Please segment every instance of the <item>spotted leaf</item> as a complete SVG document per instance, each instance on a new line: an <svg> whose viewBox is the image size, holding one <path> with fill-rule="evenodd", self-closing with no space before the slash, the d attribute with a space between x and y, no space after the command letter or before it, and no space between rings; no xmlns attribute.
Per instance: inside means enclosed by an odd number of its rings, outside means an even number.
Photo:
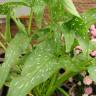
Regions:
<svg viewBox="0 0 96 96"><path fill-rule="evenodd" d="M81 14L82 17L85 22L88 26L89 27L93 24L95 24L96 22L96 8L92 9L91 9Z"/></svg>
<svg viewBox="0 0 96 96"><path fill-rule="evenodd" d="M89 38L88 37L88 29L84 20L76 17L73 18L73 19L68 22L64 24L67 28L69 33L69 30L71 34L74 33L75 34L74 38L77 39L80 45L83 49L84 50L86 50L88 47ZM66 28L65 27L65 29L66 29Z"/></svg>
<svg viewBox="0 0 96 96"><path fill-rule="evenodd" d="M10 87L9 91L8 96L15 96L13 95L20 96L26 96L27 93L37 85L45 81L55 72L61 67L61 64L58 64L58 63L54 55L53 54L52 50L51 50L49 45L44 44L44 42L39 45L38 46L30 55L27 59L22 70L21 77L16 79L12 81Z"/></svg>
<svg viewBox="0 0 96 96"><path fill-rule="evenodd" d="M44 12L45 4L43 0L38 0L40 1L36 0L35 1L32 7L33 13L34 13L37 26L41 28L41 25L43 17Z"/></svg>
<svg viewBox="0 0 96 96"><path fill-rule="evenodd" d="M16 62L21 54L28 46L30 40L26 35L22 33L18 33L15 38L11 41L6 51L4 63L3 63L1 67L0 65L0 88L1 88L5 81L9 73L11 66L16 63Z"/></svg>

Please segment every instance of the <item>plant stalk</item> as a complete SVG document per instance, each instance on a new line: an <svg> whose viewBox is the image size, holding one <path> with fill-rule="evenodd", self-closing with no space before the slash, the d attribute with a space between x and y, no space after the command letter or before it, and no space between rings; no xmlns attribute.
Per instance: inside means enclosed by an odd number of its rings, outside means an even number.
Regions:
<svg viewBox="0 0 96 96"><path fill-rule="evenodd" d="M69 96L67 92L61 88L59 86L58 90L65 96Z"/></svg>
<svg viewBox="0 0 96 96"><path fill-rule="evenodd" d="M58 78L55 84L50 91L46 96L50 96L55 90L57 88L65 81L69 79L69 77L73 76L77 73L72 72L74 73L69 72L65 72L63 75Z"/></svg>
<svg viewBox="0 0 96 96"><path fill-rule="evenodd" d="M6 50L6 48L0 40L0 45L4 50L5 52Z"/></svg>
<svg viewBox="0 0 96 96"><path fill-rule="evenodd" d="M28 30L28 35L30 36L31 31L32 27L31 28L32 22L32 17L33 13L32 12L32 8L31 8L29 21Z"/></svg>

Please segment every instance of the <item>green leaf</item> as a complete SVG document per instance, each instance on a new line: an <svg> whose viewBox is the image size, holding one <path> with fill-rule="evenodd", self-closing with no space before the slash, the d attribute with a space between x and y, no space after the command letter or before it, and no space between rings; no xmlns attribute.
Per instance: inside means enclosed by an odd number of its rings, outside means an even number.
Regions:
<svg viewBox="0 0 96 96"><path fill-rule="evenodd" d="M20 5L20 6L24 5L25 6L30 6L28 2L25 1L27 0L17 0L19 1L15 0L7 0L7 1L0 3L0 5L12 7Z"/></svg>
<svg viewBox="0 0 96 96"><path fill-rule="evenodd" d="M41 28L41 25L43 17L44 12L45 4L43 0L38 0L40 1L36 0L33 5L33 7L32 5L33 12L35 16L36 23L39 28Z"/></svg>
<svg viewBox="0 0 96 96"><path fill-rule="evenodd" d="M61 0L62 2L62 3L67 10L72 14L80 18L80 16L77 10L76 9L76 8L73 3L72 0Z"/></svg>
<svg viewBox="0 0 96 96"><path fill-rule="evenodd" d="M82 17L86 24L86 26L87 24L89 28L91 25L96 23L96 8L92 9L91 9L81 14Z"/></svg>
<svg viewBox="0 0 96 96"><path fill-rule="evenodd" d="M9 91L8 96L15 96L13 95L20 96L26 96L27 93L31 91L31 89L32 89L39 84L45 81L55 72L61 67L61 64L58 64L58 63L54 55L53 56L53 51L49 48L51 48L49 44L46 45L46 42L42 42L44 43L39 44L36 48L30 55L27 59L24 65L24 68L22 70L21 77L16 79L11 82Z"/></svg>
<svg viewBox="0 0 96 96"><path fill-rule="evenodd" d="M0 4L0 14L5 15L7 15L8 19L7 17L8 20L9 16L9 10L11 10L10 13L10 18L12 16L12 17L16 24L20 31L27 33L25 27L24 26L20 21L20 20L15 19L17 18L11 15L13 15L12 11L13 13L13 9L14 11L17 7L25 6L30 7L26 4L27 3L21 0L16 2L15 0L10 0L12 1L7 1L3 3ZM6 31L8 32L5 33L7 37L5 38L8 39L12 38L11 37L10 35L9 37L10 33L7 31L9 30L10 30L9 24L8 26L9 23L7 19L7 21L8 23L7 22L6 28L7 30ZM21 5L22 6L20 6L20 5ZM7 36L7 35L8 35L9 36ZM11 40L9 40L9 41L10 41Z"/></svg>
<svg viewBox="0 0 96 96"><path fill-rule="evenodd" d="M12 16L12 18L16 24L19 30L19 31L23 32L28 35L28 34L24 25L24 24L21 23L20 19L19 19L14 16Z"/></svg>
<svg viewBox="0 0 96 96"><path fill-rule="evenodd" d="M74 18L72 22L73 22L72 25L72 29L74 29L76 35L76 39L77 39L81 47L84 51L84 52L87 51L89 43L88 31L89 29L86 24L84 20L83 19L75 18Z"/></svg>
<svg viewBox="0 0 96 96"><path fill-rule="evenodd" d="M0 4L0 14L4 15L8 13L10 9L7 5Z"/></svg>
<svg viewBox="0 0 96 96"><path fill-rule="evenodd" d="M88 68L89 76L90 76L92 80L96 82L96 66L91 66Z"/></svg>
<svg viewBox="0 0 96 96"><path fill-rule="evenodd" d="M60 53L61 55L61 32L59 31L55 32L54 33L54 39L53 43L55 54L59 55Z"/></svg>
<svg viewBox="0 0 96 96"><path fill-rule="evenodd" d="M30 5L26 2L25 2L22 0L17 0L19 1L15 0L8 0L2 3L0 3L0 14L4 15L8 15L6 14L8 13L10 8L20 7L21 6L25 6L29 7ZM11 10L13 10L12 8Z"/></svg>
<svg viewBox="0 0 96 96"><path fill-rule="evenodd" d="M80 19L81 18L74 17L73 19L66 23L65 24L69 30L72 35L72 33L73 31L75 35L75 39L77 39L82 49L85 51L87 50L89 42L88 32L88 28L84 20ZM69 41L68 39L67 43Z"/></svg>
<svg viewBox="0 0 96 96"><path fill-rule="evenodd" d="M9 73L10 69L13 64L15 64L19 57L22 53L28 46L30 39L23 33L18 33L14 39L10 42L8 47L6 51L5 57L5 61L4 62L0 68L0 88L1 88L5 81Z"/></svg>
<svg viewBox="0 0 96 96"><path fill-rule="evenodd" d="M65 41L66 47L66 52L70 52L72 46L74 42L75 37L75 33L74 30L70 30L68 27L68 26L65 25L64 24L62 29Z"/></svg>
<svg viewBox="0 0 96 96"><path fill-rule="evenodd" d="M52 40L51 38L50 43L52 44L52 48L54 49L55 56L56 54L57 56L61 54L62 54L62 47L61 36L62 34L60 29L59 24L53 24L51 25L52 35Z"/></svg>
<svg viewBox="0 0 96 96"><path fill-rule="evenodd" d="M66 22L72 18L72 15L68 12L65 10L64 11L64 7L62 1L63 0L49 0L47 4L49 7L48 6L49 10L50 13L49 14L51 15L51 19L55 22Z"/></svg>

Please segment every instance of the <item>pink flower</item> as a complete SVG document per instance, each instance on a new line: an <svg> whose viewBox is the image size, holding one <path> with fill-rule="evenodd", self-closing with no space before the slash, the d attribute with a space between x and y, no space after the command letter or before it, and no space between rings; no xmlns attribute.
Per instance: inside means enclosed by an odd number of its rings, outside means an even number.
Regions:
<svg viewBox="0 0 96 96"><path fill-rule="evenodd" d="M91 30L91 35L94 37L96 37L96 28L95 30Z"/></svg>
<svg viewBox="0 0 96 96"><path fill-rule="evenodd" d="M92 81L90 77L88 76L87 76L83 79L83 83L86 85L88 85L92 84Z"/></svg>
<svg viewBox="0 0 96 96"><path fill-rule="evenodd" d="M96 38L92 38L91 41L95 43L96 43Z"/></svg>
<svg viewBox="0 0 96 96"><path fill-rule="evenodd" d="M87 87L85 88L84 89L84 93L89 95L92 94L93 90L92 87Z"/></svg>
<svg viewBox="0 0 96 96"><path fill-rule="evenodd" d="M93 30L95 30L96 29L94 24L92 25L91 25L90 29Z"/></svg>
<svg viewBox="0 0 96 96"><path fill-rule="evenodd" d="M82 50L82 49L79 45L75 47L75 49Z"/></svg>
<svg viewBox="0 0 96 96"><path fill-rule="evenodd" d="M90 55L92 57L96 57L96 50L95 50L91 52Z"/></svg>
<svg viewBox="0 0 96 96"><path fill-rule="evenodd" d="M88 96L88 94L84 94L81 96Z"/></svg>
<svg viewBox="0 0 96 96"><path fill-rule="evenodd" d="M90 32L90 33L92 37L96 37L96 26L95 25L91 25Z"/></svg>
<svg viewBox="0 0 96 96"><path fill-rule="evenodd" d="M80 54L82 51L82 49L79 45L75 47L74 51L76 55Z"/></svg>

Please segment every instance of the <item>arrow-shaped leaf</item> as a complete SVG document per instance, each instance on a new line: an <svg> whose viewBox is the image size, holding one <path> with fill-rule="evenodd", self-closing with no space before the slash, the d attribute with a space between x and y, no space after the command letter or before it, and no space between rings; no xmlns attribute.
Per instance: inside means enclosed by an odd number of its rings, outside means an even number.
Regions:
<svg viewBox="0 0 96 96"><path fill-rule="evenodd" d="M74 30L71 30L67 27L69 26L63 25L62 32L63 32L66 45L66 52L70 52L72 46L74 42L75 37L75 33Z"/></svg>
<svg viewBox="0 0 96 96"><path fill-rule="evenodd" d="M80 16L77 10L76 9L76 8L73 3L72 0L61 0L62 2L62 3L67 10L72 14L80 18Z"/></svg>
<svg viewBox="0 0 96 96"><path fill-rule="evenodd" d="M65 26L64 30L66 30L67 33L66 34L70 33L71 34L71 38L73 36L74 38L77 39L81 47L83 48L83 50L87 50L88 47L89 39L88 39L88 28L86 24L85 21L79 18L75 17L71 20L63 25L63 26ZM67 43L70 42L70 38L69 38L69 41L67 37L64 38L67 38L67 40L66 41L67 41ZM74 35L72 35L72 34L75 34L75 38ZM67 30L66 30L66 27L67 27ZM68 31L67 30L68 30ZM66 42L65 43L66 43Z"/></svg>
<svg viewBox="0 0 96 96"><path fill-rule="evenodd" d="M21 76L22 77L18 78L17 79L12 81L10 87L9 91L8 96L15 96L13 95L20 96L26 96L27 93L31 91L31 89L32 89L37 85L45 81L57 70L61 67L61 64L58 64L58 63L54 55L53 54L52 50L49 48L51 48L48 44L46 45L44 41L43 43L42 43L39 45L38 46L30 55L27 59L25 63L25 65L22 71Z"/></svg>

